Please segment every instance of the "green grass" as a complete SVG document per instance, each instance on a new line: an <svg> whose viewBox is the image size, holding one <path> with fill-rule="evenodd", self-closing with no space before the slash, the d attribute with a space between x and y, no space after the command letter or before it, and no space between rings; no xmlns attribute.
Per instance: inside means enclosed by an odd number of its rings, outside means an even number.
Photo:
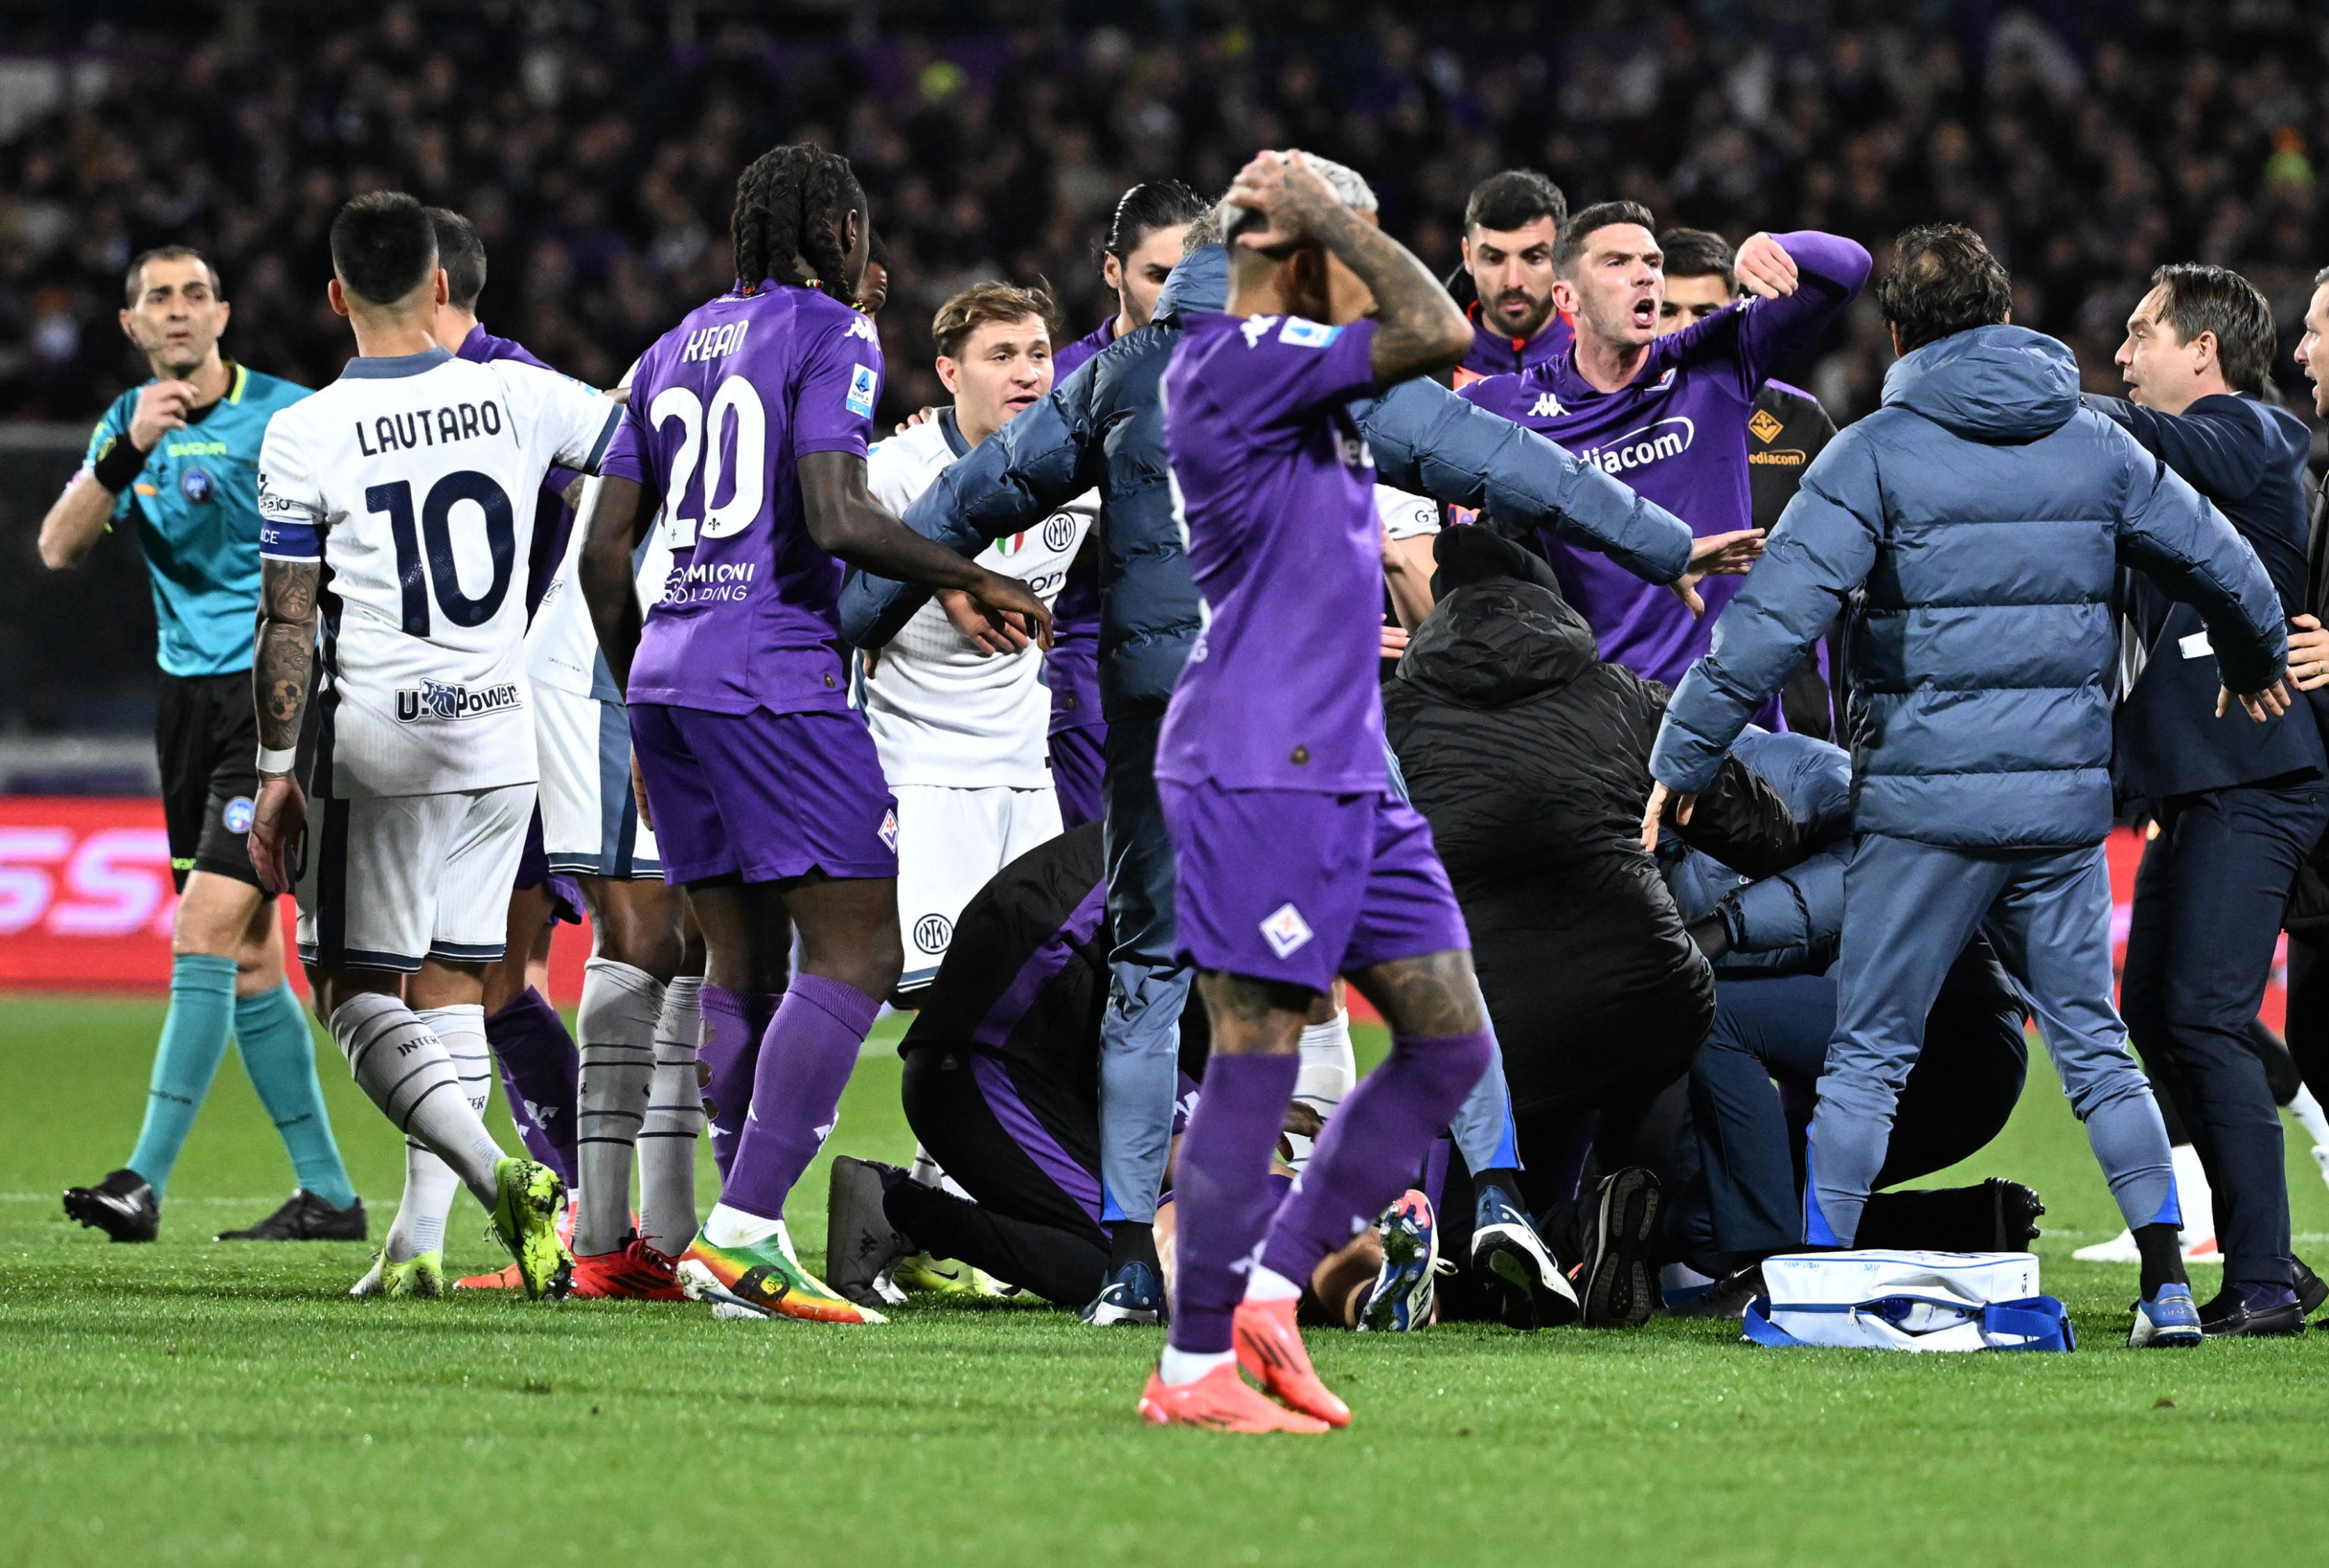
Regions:
<svg viewBox="0 0 2329 1568"><path fill-rule="evenodd" d="M879 1330L712 1322L701 1307L475 1299L391 1305L344 1297L368 1256L361 1245L232 1247L204 1238L265 1213L290 1183L278 1147L236 1064L228 1064L172 1184L158 1245L116 1247L61 1219L56 1192L114 1167L132 1141L160 1007L142 1002L5 1002L0 1018L0 1563L659 1563L690 1558L770 1563L2211 1563L2309 1553L2329 1509L2329 1344L2216 1343L2181 1356L2120 1349L2134 1271L2070 1263L2068 1252L2118 1225L2074 1123L2041 1067L2008 1132L1970 1169L2032 1180L2048 1199L2045 1284L2070 1303L2086 1347L2071 1357L1758 1351L1719 1325L1658 1320L1636 1334L1447 1329L1401 1338L1314 1334L1317 1362L1358 1411L1353 1429L1325 1440L1250 1440L1142 1428L1131 1407L1158 1339L1154 1330L1093 1331L1041 1308L909 1308ZM398 1192L398 1145L325 1046L324 1077L344 1150L382 1232ZM892 1055L861 1063L833 1150L898 1159L909 1150ZM2329 1253L2329 1196L2299 1143L2290 1161L2297 1231ZM462 1271L499 1263L465 1198L447 1250ZM805 1256L822 1255L822 1168L805 1182L792 1218Z"/></svg>

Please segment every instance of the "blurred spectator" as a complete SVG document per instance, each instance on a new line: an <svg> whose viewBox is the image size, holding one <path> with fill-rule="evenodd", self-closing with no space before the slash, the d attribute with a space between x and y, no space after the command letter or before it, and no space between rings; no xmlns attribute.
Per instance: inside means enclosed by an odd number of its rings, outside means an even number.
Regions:
<svg viewBox="0 0 2329 1568"><path fill-rule="evenodd" d="M2109 356L2151 267L2166 258L2221 261L2253 279L2291 333L2324 252L2315 158L2329 138L2329 35L2295 3L2216 8L2108 0L2039 8L1730 0L1617 8L1523 0L1456 0L1417 31L1409 7L1258 6L1250 22L1228 0L1163 0L1113 8L1120 24L1079 33L1019 20L1080 10L991 3L885 5L883 14L946 17L943 35L841 27L830 6L761 27L740 7L599 4L343 12L262 1L217 11L121 4L50 7L51 24L11 25L10 54L57 62L58 90L0 108L0 417L85 418L137 374L111 320L122 263L145 245L190 240L217 257L237 312L229 346L257 367L322 385L350 350L322 299L325 223L349 193L394 184L469 212L498 260L483 314L572 373L605 384L662 328L728 282L727 213L737 171L778 140L813 138L853 158L893 257L890 413L937 399L927 326L937 302L976 276L1051 283L1076 334L1107 315L1094 248L1117 192L1138 179L1173 174L1215 192L1257 145L1305 145L1362 168L1382 198L1384 221L1437 269L1453 267L1466 192L1495 168L1536 167L1558 181L1574 207L1620 195L1735 240L1759 229L1825 228L1882 248L1909 221L1957 220L1978 228L2017 274L2016 319L2070 341L2095 390L2118 390ZM1874 407L1890 350L1866 301L1803 363L1781 368L1845 421Z"/></svg>

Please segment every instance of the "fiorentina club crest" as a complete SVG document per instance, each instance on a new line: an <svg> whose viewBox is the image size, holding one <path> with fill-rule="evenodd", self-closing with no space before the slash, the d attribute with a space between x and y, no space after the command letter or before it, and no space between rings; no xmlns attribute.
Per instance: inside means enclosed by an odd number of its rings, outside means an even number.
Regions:
<svg viewBox="0 0 2329 1568"><path fill-rule="evenodd" d="M1768 444L1778 435L1783 427L1782 422L1768 409L1757 409L1749 420L1747 427L1759 442Z"/></svg>
<svg viewBox="0 0 2329 1568"><path fill-rule="evenodd" d="M1284 960L1312 940L1314 934L1296 906L1289 902L1284 904L1260 923L1259 930L1278 957Z"/></svg>

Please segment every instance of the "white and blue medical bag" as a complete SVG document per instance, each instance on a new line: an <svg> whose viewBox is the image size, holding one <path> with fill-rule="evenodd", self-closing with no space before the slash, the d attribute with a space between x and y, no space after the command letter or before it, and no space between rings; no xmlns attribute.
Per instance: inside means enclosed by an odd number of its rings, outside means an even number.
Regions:
<svg viewBox="0 0 2329 1568"><path fill-rule="evenodd" d="M1742 1318L1747 1340L1771 1347L1808 1346L1921 1351L2072 1350L2076 1342L2062 1302L2040 1293L2038 1259L2030 1253L1971 1253L1909 1251L1864 1251L1784 1254L1767 1259L1762 1267L1766 1293L1749 1304Z"/></svg>

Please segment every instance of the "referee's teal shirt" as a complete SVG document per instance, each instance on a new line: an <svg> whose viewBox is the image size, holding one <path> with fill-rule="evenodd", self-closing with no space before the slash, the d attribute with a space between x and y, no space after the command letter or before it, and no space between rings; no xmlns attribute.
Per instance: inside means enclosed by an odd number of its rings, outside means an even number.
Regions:
<svg viewBox="0 0 2329 1568"><path fill-rule="evenodd" d="M193 414L184 429L167 431L131 487L118 495L111 518L116 524L134 514L152 586L157 624L157 659L162 671L183 679L227 674L250 669L260 583L257 465L269 418L276 411L309 395L308 389L228 362L231 382L224 399ZM126 439L140 391L132 388L112 402L92 433L84 463L92 465L116 440Z"/></svg>

